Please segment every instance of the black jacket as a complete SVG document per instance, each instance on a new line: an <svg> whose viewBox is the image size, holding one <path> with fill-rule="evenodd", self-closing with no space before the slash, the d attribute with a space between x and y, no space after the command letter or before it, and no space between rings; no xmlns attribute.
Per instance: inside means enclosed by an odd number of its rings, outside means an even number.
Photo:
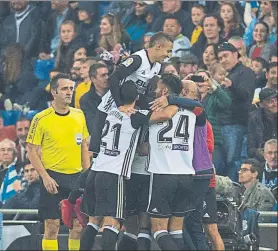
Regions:
<svg viewBox="0 0 278 251"><path fill-rule="evenodd" d="M233 82L230 88L232 100L231 109L225 113L225 116L221 117L221 125L231 125L235 124L240 125L247 126L248 121L248 117L251 107L253 97L255 88L256 77L254 72L250 68L246 67L242 63L238 63L229 73L227 77Z"/></svg>
<svg viewBox="0 0 278 251"><path fill-rule="evenodd" d="M40 181L38 181L31 184L27 187L26 191L21 191L17 194L8 200L6 202L2 207L2 209L38 209L39 207L40 193ZM39 216L35 215L33 215L23 214L19 216L18 220L37 220ZM15 215L5 215L4 218L6 220L11 220L13 219Z"/></svg>
<svg viewBox="0 0 278 251"><path fill-rule="evenodd" d="M101 140L101 135L102 129L104 125L106 114L98 110L98 106L101 102L101 96L99 96L96 92L94 84L92 83L89 91L81 97L80 102L80 107L82 111L83 111L85 116L88 129L89 132L91 136L91 138L89 150L95 153L98 153L99 151Z"/></svg>
<svg viewBox="0 0 278 251"><path fill-rule="evenodd" d="M25 55L27 58L36 57L38 56L38 47L41 35L41 19L39 15L39 11L33 6L30 6L30 11L28 15L24 19L20 25L19 36L19 42L23 47L25 51ZM0 30L1 37L0 42L0 50L3 50L9 45L16 42L17 36L17 28L16 24L15 13L11 13L2 23Z"/></svg>
<svg viewBox="0 0 278 251"><path fill-rule="evenodd" d="M53 10L49 15L46 20L45 19L42 23L42 31L41 38L39 42L39 50L40 54L42 52L50 54L51 50L50 45L51 47L51 41L54 35L54 33L56 25L56 19L58 14L57 12ZM70 8L69 8L66 14L65 19L66 20L71 20L75 22L76 23L78 23L78 20L76 12Z"/></svg>
<svg viewBox="0 0 278 251"><path fill-rule="evenodd" d="M272 116L266 116L265 110L263 108L259 108L251 113L250 116L248 123L248 127L247 146L248 156L251 158L256 158L261 161L264 161L263 155L259 152L258 151L259 148L263 150L265 142L270 139L277 139L277 113Z"/></svg>

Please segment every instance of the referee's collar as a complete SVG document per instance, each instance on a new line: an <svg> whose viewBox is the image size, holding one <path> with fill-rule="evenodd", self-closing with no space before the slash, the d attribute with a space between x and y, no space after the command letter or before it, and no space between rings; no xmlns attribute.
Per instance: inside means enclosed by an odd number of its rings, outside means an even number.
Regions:
<svg viewBox="0 0 278 251"><path fill-rule="evenodd" d="M66 113L63 114L59 113L54 109L56 115L61 116L65 116L69 115L70 111L70 110Z"/></svg>

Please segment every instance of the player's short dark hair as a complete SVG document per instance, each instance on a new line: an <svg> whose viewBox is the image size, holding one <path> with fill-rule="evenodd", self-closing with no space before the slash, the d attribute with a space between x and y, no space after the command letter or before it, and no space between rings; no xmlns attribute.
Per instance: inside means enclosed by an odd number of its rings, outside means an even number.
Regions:
<svg viewBox="0 0 278 251"><path fill-rule="evenodd" d="M242 164L251 165L251 172L256 172L260 173L261 169L261 164L257 159L253 158L249 158L244 160L243 160Z"/></svg>
<svg viewBox="0 0 278 251"><path fill-rule="evenodd" d="M182 83L181 79L177 76L171 73L163 73L161 76L161 80L170 90L172 92L178 95L181 93L182 89Z"/></svg>
<svg viewBox="0 0 278 251"><path fill-rule="evenodd" d="M58 74L51 79L50 84L50 89L53 90L57 90L57 89L59 85L58 81L60 80L58 79L66 79L71 80L70 75L64 73L60 73Z"/></svg>
<svg viewBox="0 0 278 251"><path fill-rule="evenodd" d="M150 39L149 45L150 49L152 46L153 48L156 43L157 42L159 41L163 43L167 41L169 41L173 43L174 42L172 38L167 34L163 32L158 32L154 34Z"/></svg>
<svg viewBox="0 0 278 251"><path fill-rule="evenodd" d="M257 62L261 64L263 69L268 69L268 62L264 59L262 57L258 57L252 60L253 61Z"/></svg>
<svg viewBox="0 0 278 251"><path fill-rule="evenodd" d="M101 63L95 63L97 64L92 64L90 67L89 71L89 75L90 79L92 77L96 78L97 74L97 70L101 68L108 68L105 64Z"/></svg>
<svg viewBox="0 0 278 251"><path fill-rule="evenodd" d="M136 99L137 99L138 95L137 89L135 83L131 80L127 80L121 85L120 89L120 93L121 99L124 105L132 104Z"/></svg>
<svg viewBox="0 0 278 251"><path fill-rule="evenodd" d="M194 8L201 9L205 14L206 12L206 7L204 5L200 4L195 4L191 7L191 11L192 13L192 9Z"/></svg>
<svg viewBox="0 0 278 251"><path fill-rule="evenodd" d="M269 72L271 68L278 67L278 63L276 62L272 62L270 63L269 63L267 68L267 72Z"/></svg>

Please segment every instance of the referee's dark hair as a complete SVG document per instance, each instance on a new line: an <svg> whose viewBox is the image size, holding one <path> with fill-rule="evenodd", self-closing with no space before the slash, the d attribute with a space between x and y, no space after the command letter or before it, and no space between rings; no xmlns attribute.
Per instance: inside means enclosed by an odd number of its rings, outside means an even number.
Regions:
<svg viewBox="0 0 278 251"><path fill-rule="evenodd" d="M178 95L181 93L182 89L182 82L179 77L171 73L163 73L161 76L161 80L170 90L172 92Z"/></svg>
<svg viewBox="0 0 278 251"><path fill-rule="evenodd" d="M132 80L128 80L121 85L120 90L120 96L122 101L124 105L128 105L131 104L137 99L138 95L137 89L135 84Z"/></svg>
<svg viewBox="0 0 278 251"><path fill-rule="evenodd" d="M97 74L97 70L101 68L107 68L107 66L102 63L97 63L92 65L91 64L89 71L89 77L92 78L90 77L96 78Z"/></svg>
<svg viewBox="0 0 278 251"><path fill-rule="evenodd" d="M172 38L167 34L163 32L158 32L154 34L150 39L149 45L150 49L152 46L153 48L156 43L157 42L159 41L163 43L166 41L169 41L173 43L174 42Z"/></svg>
<svg viewBox="0 0 278 251"><path fill-rule="evenodd" d="M57 90L57 89L59 85L58 81L60 80L58 79L66 79L71 80L70 77L70 75L64 73L60 73L58 74L51 79L50 84L50 89L53 90Z"/></svg>

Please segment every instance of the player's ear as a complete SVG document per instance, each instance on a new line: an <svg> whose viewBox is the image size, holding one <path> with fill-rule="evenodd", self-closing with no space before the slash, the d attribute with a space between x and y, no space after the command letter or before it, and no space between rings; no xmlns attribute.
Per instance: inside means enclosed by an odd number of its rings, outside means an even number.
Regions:
<svg viewBox="0 0 278 251"><path fill-rule="evenodd" d="M166 86L162 91L162 95L164 95L168 94L169 90Z"/></svg>

